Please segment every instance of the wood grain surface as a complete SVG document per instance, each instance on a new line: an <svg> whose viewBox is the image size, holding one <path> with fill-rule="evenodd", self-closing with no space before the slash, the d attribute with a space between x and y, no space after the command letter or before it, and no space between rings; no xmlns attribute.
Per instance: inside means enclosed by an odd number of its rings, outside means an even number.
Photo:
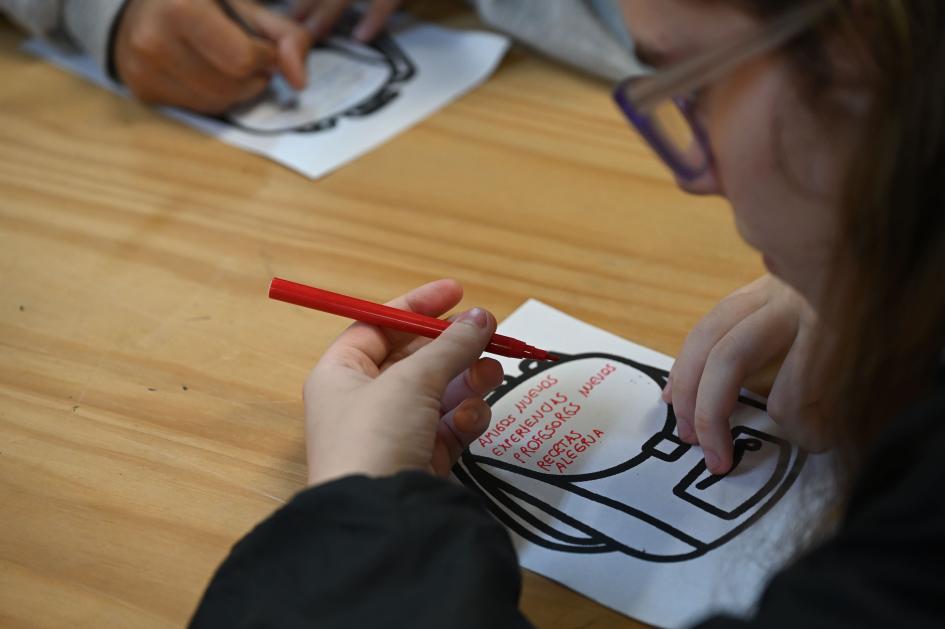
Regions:
<svg viewBox="0 0 945 629"><path fill-rule="evenodd" d="M457 277L466 287L464 306L486 306L501 320L528 298L536 298L597 326L669 354L677 352L688 329L723 296L763 272L758 257L740 242L723 201L685 196L628 127L610 101L608 87L516 50L486 85L337 173L315 182L170 121L146 107L106 93L17 51L22 35L0 20L0 370L0 625L7 627L171 627L185 625L211 574L237 539L304 487L300 387L308 371L346 321L267 300L267 282L274 274L374 300L385 300L436 277ZM539 628L640 626L536 574L526 573L522 607ZM468 21L470 17L446 15L444 21Z"/></svg>

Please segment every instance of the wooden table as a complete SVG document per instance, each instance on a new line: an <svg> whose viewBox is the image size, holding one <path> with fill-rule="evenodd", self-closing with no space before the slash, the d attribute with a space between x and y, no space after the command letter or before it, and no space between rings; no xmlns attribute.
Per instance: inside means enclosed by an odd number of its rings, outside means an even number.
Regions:
<svg viewBox="0 0 945 629"><path fill-rule="evenodd" d="M763 272L757 257L739 241L724 202L685 196L627 126L610 101L607 87L536 58L514 52L489 83L401 136L317 183L179 125L140 105L117 98L16 51L21 35L0 22L0 272L3 280L0 317L0 625L7 627L165 627L185 624L212 573L236 540L304 486L300 387L309 369L346 321L266 300L267 281L275 274L382 301L436 277L455 276L467 287L464 304L488 307L501 320L530 296L663 353L676 353L688 329L724 295ZM548 580L526 572L522 606L538 627L640 626Z"/></svg>

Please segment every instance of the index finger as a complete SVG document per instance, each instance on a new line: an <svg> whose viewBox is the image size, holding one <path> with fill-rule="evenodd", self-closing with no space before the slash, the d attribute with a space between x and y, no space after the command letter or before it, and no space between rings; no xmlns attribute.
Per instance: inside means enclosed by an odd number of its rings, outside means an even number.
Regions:
<svg viewBox="0 0 945 629"><path fill-rule="evenodd" d="M736 292L723 300L701 319L687 336L682 349L671 370L671 398L678 425L679 435L682 440L692 444L697 442L697 435L694 427L697 397L700 385L710 353L717 343L742 321L761 308L764 302L750 294Z"/></svg>
<svg viewBox="0 0 945 629"><path fill-rule="evenodd" d="M277 63L284 76L295 89L304 89L307 79L305 68L308 53L312 44L312 39L308 32L299 24L280 14L268 9L263 6L254 4L247 8L246 14L261 35L272 41L276 47Z"/></svg>
<svg viewBox="0 0 945 629"><path fill-rule="evenodd" d="M354 31L353 36L362 42L366 42L371 40L381 32L390 17L400 4L400 0L374 0L361 19Z"/></svg>
<svg viewBox="0 0 945 629"><path fill-rule="evenodd" d="M415 335L357 322L344 331L332 344L323 356L322 362L342 362L346 363L352 352L360 353L376 365L380 365L395 348L414 339ZM452 308L462 300L463 290L459 283L449 278L432 282L417 288L387 303L388 306L430 316L438 317Z"/></svg>
<svg viewBox="0 0 945 629"><path fill-rule="evenodd" d="M189 19L185 19L178 25L185 41L217 70L226 75L235 78L247 78L256 74L268 72L277 62L275 47L272 43L250 33L228 16L224 12L217 3L197 3L192 6L193 12Z"/></svg>
<svg viewBox="0 0 945 629"><path fill-rule="evenodd" d="M305 4L308 10L304 12L306 16L303 23L305 27L310 33L314 41L318 41L329 35L352 0L322 0L316 3L309 2ZM298 13L303 13L302 9L298 9Z"/></svg>

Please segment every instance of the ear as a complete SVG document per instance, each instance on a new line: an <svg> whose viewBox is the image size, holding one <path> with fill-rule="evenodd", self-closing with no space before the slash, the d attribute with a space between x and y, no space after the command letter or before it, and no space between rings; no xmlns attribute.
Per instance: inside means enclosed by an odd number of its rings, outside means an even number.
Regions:
<svg viewBox="0 0 945 629"><path fill-rule="evenodd" d="M713 165L697 178L692 180L684 180L677 178L677 185L683 190L688 193L696 195L723 195L723 190Z"/></svg>

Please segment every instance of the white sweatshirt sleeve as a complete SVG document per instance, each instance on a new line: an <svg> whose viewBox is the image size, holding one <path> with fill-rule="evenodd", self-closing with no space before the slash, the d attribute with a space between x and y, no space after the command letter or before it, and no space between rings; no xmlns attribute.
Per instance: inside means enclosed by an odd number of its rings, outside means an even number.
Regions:
<svg viewBox="0 0 945 629"><path fill-rule="evenodd" d="M646 72L645 68L636 60L629 37L622 23L618 25L604 24L597 4L576 0L471 0L485 23L512 36L530 48L589 73L611 81ZM609 11L614 20L620 11Z"/></svg>
<svg viewBox="0 0 945 629"><path fill-rule="evenodd" d="M108 69L110 37L113 23L126 0L0 0L0 10L33 34L61 43L68 43L80 49L94 58L103 68Z"/></svg>

